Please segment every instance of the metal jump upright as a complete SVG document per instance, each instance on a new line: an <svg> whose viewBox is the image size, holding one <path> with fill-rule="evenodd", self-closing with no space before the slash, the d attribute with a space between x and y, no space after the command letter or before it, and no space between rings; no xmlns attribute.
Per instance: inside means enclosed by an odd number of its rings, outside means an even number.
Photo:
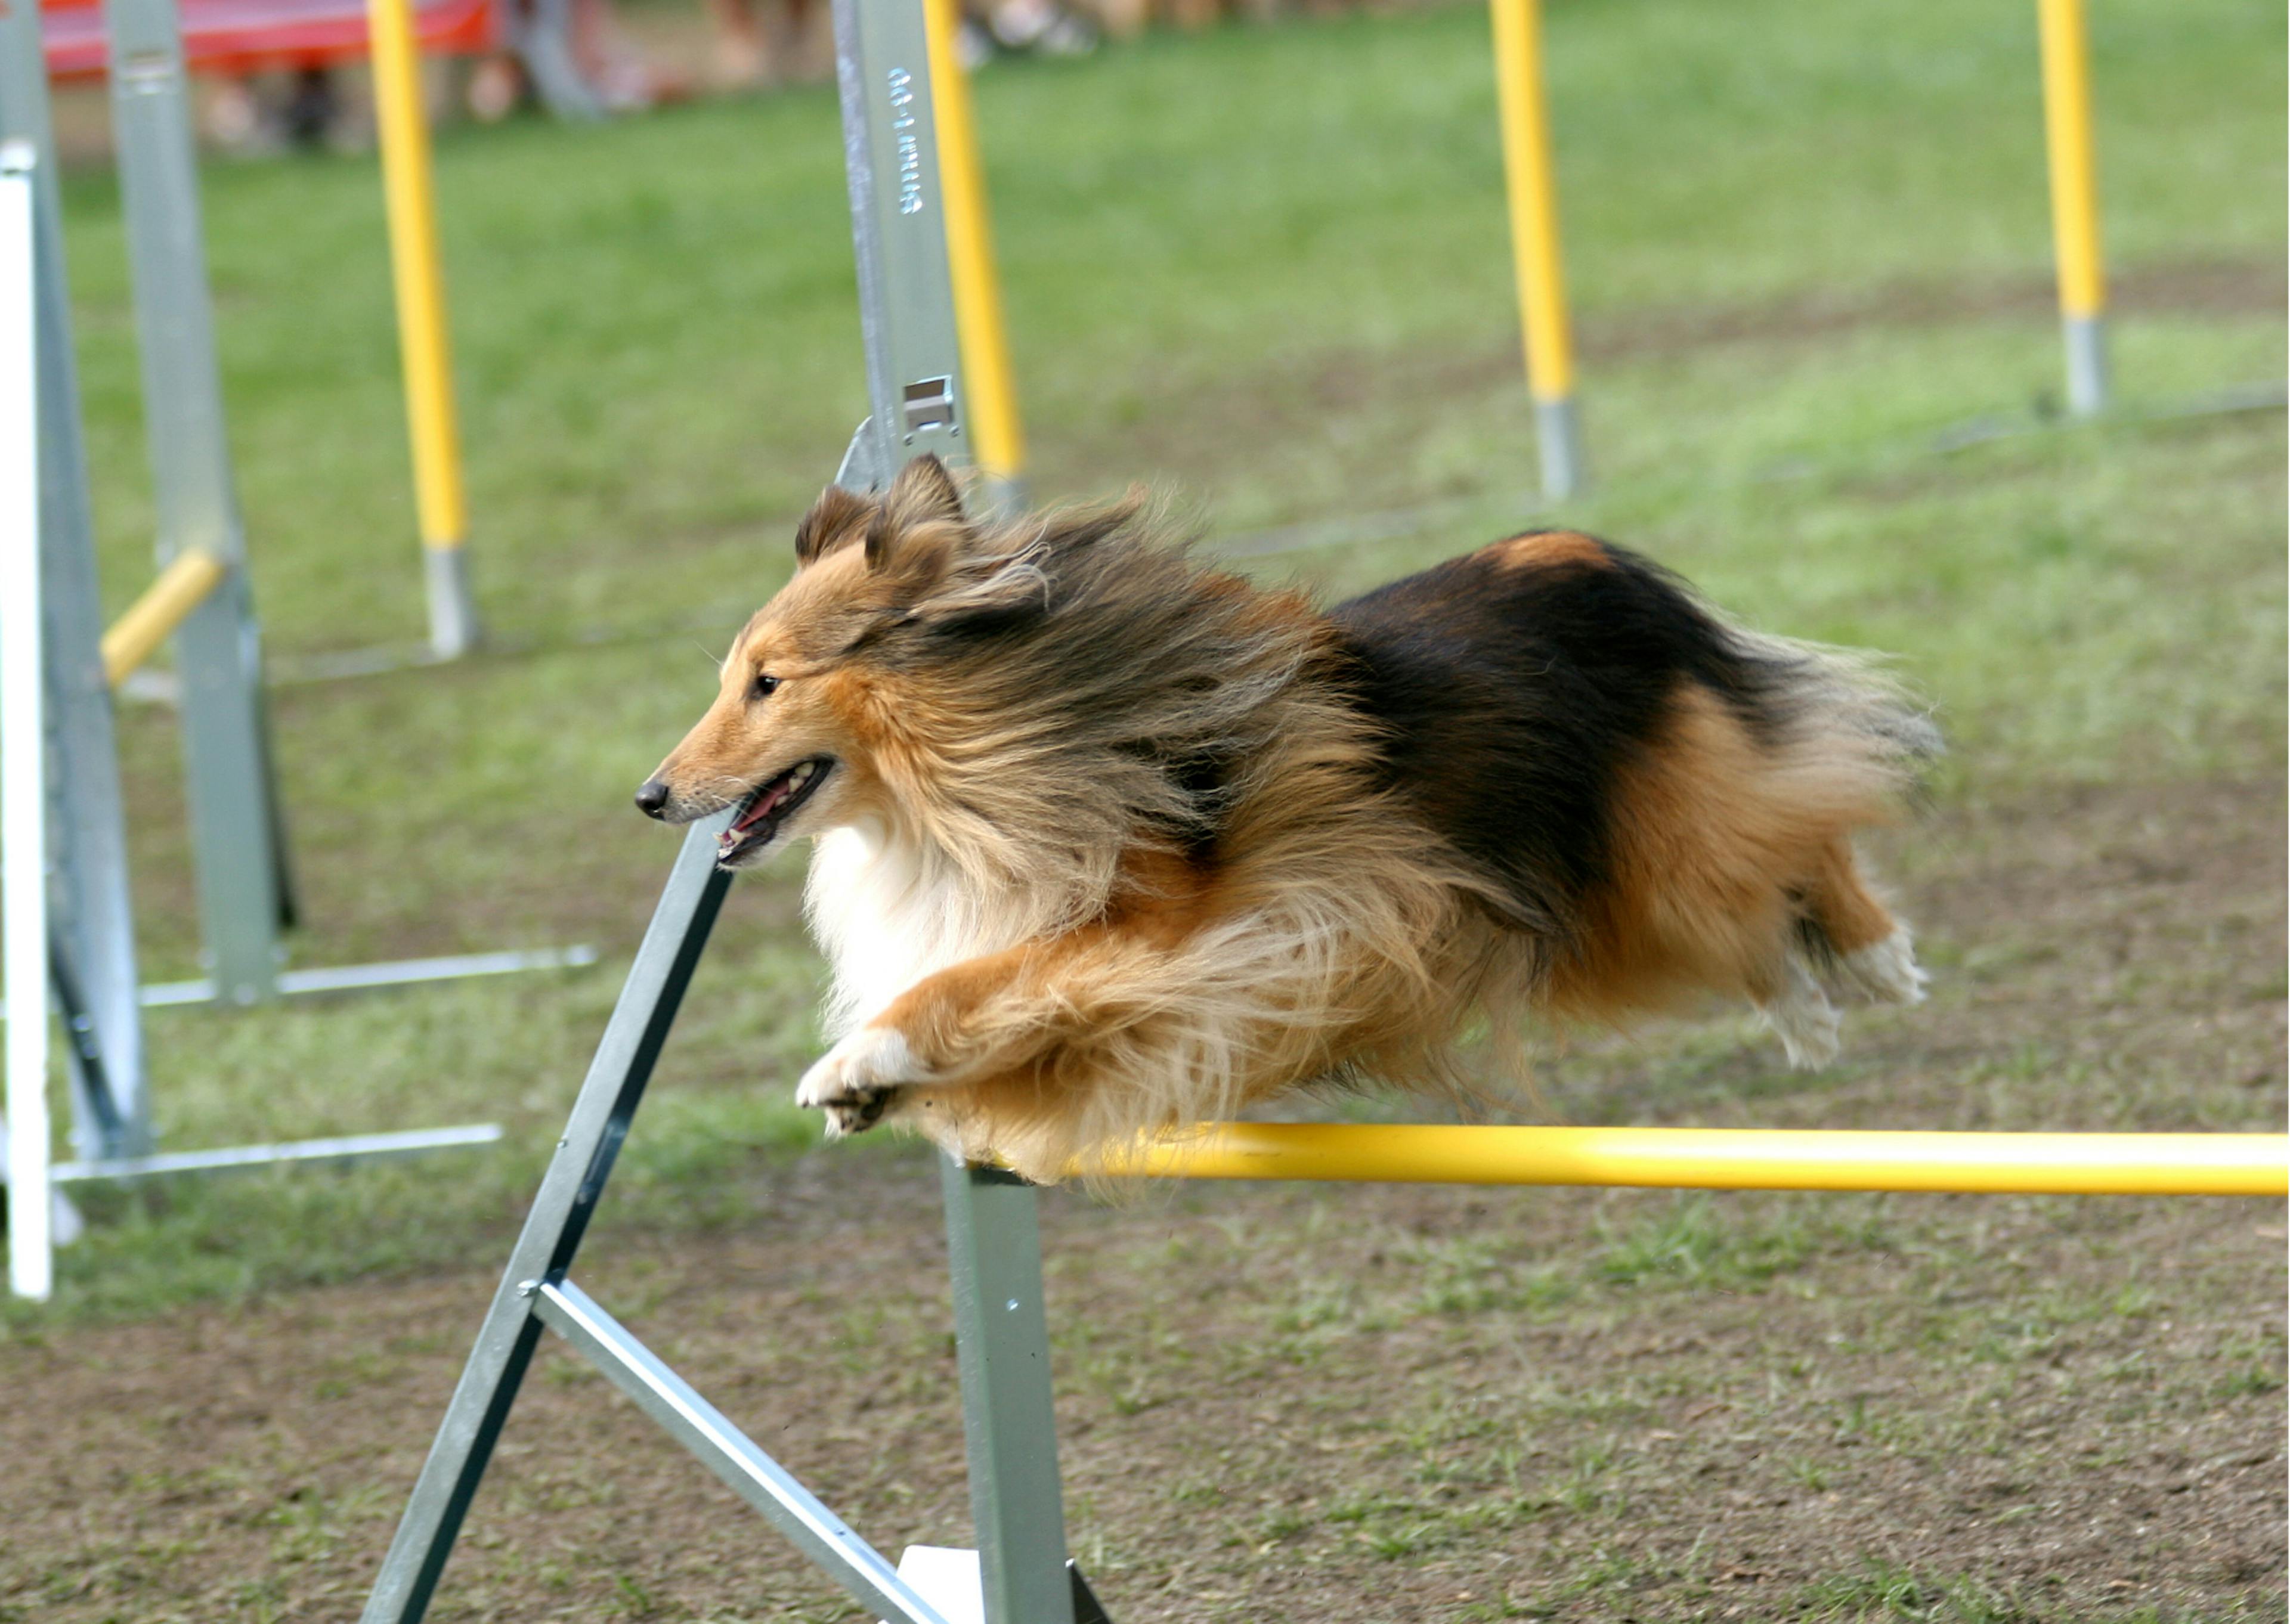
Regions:
<svg viewBox="0 0 2290 1624"><path fill-rule="evenodd" d="M214 341L187 77L174 0L107 0L114 70L111 99L136 308L149 460L154 476L161 569L198 554L218 565L212 583L173 629L180 684L183 753L199 883L202 927L220 1002L250 1005L276 996L282 930L292 923L294 905L273 772L262 686L260 636L245 570L245 543L232 472Z"/></svg>
<svg viewBox="0 0 2290 1624"><path fill-rule="evenodd" d="M727 812L689 832L365 1607L365 1624L412 1624L423 1616L544 1327L553 1329L879 1618L917 1624L981 1615L991 1624L1085 1624L1102 1616L1067 1558L1046 1360L1046 1331L1033 1190L1006 1174L947 1163L943 1175L978 1555L974 1567L955 1553L918 1547L897 1570L575 1285L568 1274L732 881L714 862ZM973 461L952 295L924 0L835 0L834 28L870 415L855 435L836 478L853 489L878 486L910 457L931 452L957 465Z"/></svg>

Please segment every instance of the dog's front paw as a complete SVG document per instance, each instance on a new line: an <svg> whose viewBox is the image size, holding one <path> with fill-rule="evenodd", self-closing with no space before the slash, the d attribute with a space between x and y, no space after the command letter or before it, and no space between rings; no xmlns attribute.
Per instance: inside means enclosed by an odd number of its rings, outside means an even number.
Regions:
<svg viewBox="0 0 2290 1624"><path fill-rule="evenodd" d="M898 1087L925 1080L904 1036L896 1028L869 1026L848 1035L807 1070L797 1087L797 1104L826 1112L828 1137L839 1138L864 1131L882 1120Z"/></svg>

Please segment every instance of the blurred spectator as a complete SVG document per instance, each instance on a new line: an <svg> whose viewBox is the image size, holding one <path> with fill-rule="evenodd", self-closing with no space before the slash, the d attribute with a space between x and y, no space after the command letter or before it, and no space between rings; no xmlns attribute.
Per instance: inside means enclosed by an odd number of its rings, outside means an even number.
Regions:
<svg viewBox="0 0 2290 1624"><path fill-rule="evenodd" d="M204 99L201 120L207 136L224 149L243 154L356 148L364 144L367 134L362 120L346 108L334 66L322 61L310 61L271 72L213 75Z"/></svg>
<svg viewBox="0 0 2290 1624"><path fill-rule="evenodd" d="M513 27L525 36L522 51L500 51L486 56L473 68L464 97L470 114L483 123L498 122L535 96L527 60L537 35L547 34L558 75L572 74L600 110L608 113L635 112L690 94L690 79L652 60L623 22L613 0L505 0L516 15Z"/></svg>
<svg viewBox="0 0 2290 1624"><path fill-rule="evenodd" d="M981 27L996 46L1009 52L1029 52L1050 55L1078 55L1094 50L1101 33L1094 20L1055 0L981 0L965 21Z"/></svg>
<svg viewBox="0 0 2290 1624"><path fill-rule="evenodd" d="M715 30L710 77L719 88L737 89L821 78L831 74L833 57L832 30L828 0L703 0Z"/></svg>

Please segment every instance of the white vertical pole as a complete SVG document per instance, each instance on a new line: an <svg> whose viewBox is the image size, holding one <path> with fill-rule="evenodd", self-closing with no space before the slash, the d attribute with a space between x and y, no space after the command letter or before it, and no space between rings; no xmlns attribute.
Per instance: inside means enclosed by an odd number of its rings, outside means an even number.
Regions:
<svg viewBox="0 0 2290 1624"><path fill-rule="evenodd" d="M49 1039L44 807L44 740L34 257L33 151L27 142L0 146L0 953L4 953L4 989L9 1010L5 1042L10 1290L17 1296L44 1300L52 1290L50 1132L45 1092Z"/></svg>

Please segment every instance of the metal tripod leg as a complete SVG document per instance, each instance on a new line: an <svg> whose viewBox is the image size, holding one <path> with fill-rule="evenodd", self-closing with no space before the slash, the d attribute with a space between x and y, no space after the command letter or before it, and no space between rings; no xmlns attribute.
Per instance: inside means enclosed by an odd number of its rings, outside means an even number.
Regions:
<svg viewBox="0 0 2290 1624"><path fill-rule="evenodd" d="M545 1325L556 1330L669 1432L785 1532L806 1556L883 1616L907 1624L946 1624L942 1616L902 1580L885 1560L566 1277L732 880L715 867L717 838L737 808L694 827L685 844L460 1381L363 1615L365 1624L413 1624L423 1616Z"/></svg>
<svg viewBox="0 0 2290 1624"><path fill-rule="evenodd" d="M244 571L244 543L225 434L182 51L174 0L106 0L114 79L113 108L132 265L162 565L188 548L203 548L230 566L225 580L182 623L174 638L182 682L183 747L204 931L220 1002L245 1004L275 997L280 923L289 911L262 699L260 643Z"/></svg>
<svg viewBox="0 0 2290 1624"><path fill-rule="evenodd" d="M102 629L71 334L45 71L36 5L0 6L0 144L20 141L32 148L41 557L45 716L50 753L46 824L52 876L49 913L79 976L87 1015L106 1062L117 1120L107 1126L75 1076L76 1148L86 1158L139 1155L150 1148L123 812L109 686L99 649Z"/></svg>
<svg viewBox="0 0 2290 1624"><path fill-rule="evenodd" d="M66 1029L76 1090L103 1140L115 1143L126 1136L126 1125L111 1084L98 1031L79 977L69 960L68 947L52 927L47 933L49 981Z"/></svg>
<svg viewBox="0 0 2290 1624"><path fill-rule="evenodd" d="M543 1328L524 1288L570 1267L732 880L715 866L717 837L729 813L693 827L685 842L521 1234L363 1615L366 1624L410 1624L422 1617Z"/></svg>

